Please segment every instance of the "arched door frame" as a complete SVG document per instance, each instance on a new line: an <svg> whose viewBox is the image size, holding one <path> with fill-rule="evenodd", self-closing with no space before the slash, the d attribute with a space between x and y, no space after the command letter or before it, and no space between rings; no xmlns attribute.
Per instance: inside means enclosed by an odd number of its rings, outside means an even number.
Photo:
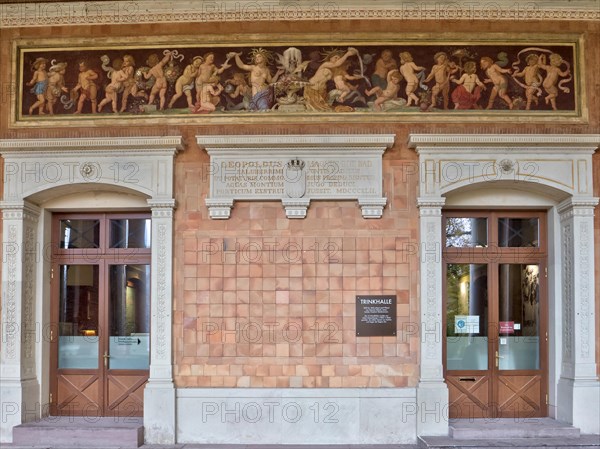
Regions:
<svg viewBox="0 0 600 449"><path fill-rule="evenodd" d="M3 410L0 425L0 442L12 442L12 427L42 417L48 411L48 376L43 366L47 363L49 345L44 330L44 300L48 300L48 277L44 249L49 233L45 203L64 194L85 191L128 193L152 212L151 299L151 336L150 377L144 392L144 423L147 441L154 443L175 443L175 392L172 375L172 294L173 212L175 205L173 194L173 167L175 154L182 148L180 136L167 137L0 140L0 151L4 160L4 196L0 205L3 215L2 312L2 341L0 383Z"/></svg>
<svg viewBox="0 0 600 449"><path fill-rule="evenodd" d="M416 149L419 156L419 191L418 204L420 216L420 301L421 317L420 378L417 390L417 405L420 411L417 427L417 435L446 435L448 431L448 392L443 375L442 344L442 290L443 286L441 249L442 239L442 210L449 194L471 188L496 189L501 197L503 187L532 191L552 199L553 203L549 210L549 246L554 248L550 255L549 274L554 279L549 284L550 297L554 299L554 313L550 315L550 327L557 331L549 347L551 366L559 376L550 376L550 404L555 406L551 414L558 419L572 423L586 433L600 433L600 383L597 376L595 356L594 283L594 210L599 200L593 196L592 175L592 156L600 141L600 135L500 135L414 134L409 137L409 147ZM476 193L471 196L471 206L489 207L483 202L476 204ZM514 207L527 207L527 204L515 204Z"/></svg>

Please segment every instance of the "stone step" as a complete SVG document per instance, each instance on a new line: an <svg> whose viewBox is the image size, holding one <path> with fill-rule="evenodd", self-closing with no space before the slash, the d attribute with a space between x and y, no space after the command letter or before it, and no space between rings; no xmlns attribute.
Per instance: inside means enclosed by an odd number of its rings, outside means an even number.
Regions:
<svg viewBox="0 0 600 449"><path fill-rule="evenodd" d="M561 437L570 438L576 438L580 436L580 430L566 423L549 418L523 418L519 419L507 418L500 419L478 419L474 420L460 419L451 421L449 425L449 436L458 440L467 440L471 439L480 440L490 439L535 438Z"/></svg>
<svg viewBox="0 0 600 449"><path fill-rule="evenodd" d="M426 449L478 449L483 448L506 449L534 449L538 448L551 449L596 449L600 448L600 435L583 435L575 438L557 437L535 438L523 438L501 439L460 440L449 437L419 437L419 448Z"/></svg>
<svg viewBox="0 0 600 449"><path fill-rule="evenodd" d="M136 448L144 444L144 432L142 418L100 418L70 417L51 417L38 421L22 424L13 428L13 446L37 446L69 448L108 448L112 447L129 448Z"/></svg>

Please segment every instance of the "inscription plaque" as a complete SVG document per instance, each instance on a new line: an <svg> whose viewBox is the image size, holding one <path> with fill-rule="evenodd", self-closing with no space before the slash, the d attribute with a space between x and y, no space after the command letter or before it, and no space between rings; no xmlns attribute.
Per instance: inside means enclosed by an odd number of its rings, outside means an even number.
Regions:
<svg viewBox="0 0 600 449"><path fill-rule="evenodd" d="M206 201L211 218L229 218L231 208L237 200L280 200L288 218L304 218L312 200L357 200L364 218L380 218L387 201L383 196L382 163L383 152L393 143L393 135L308 135L304 136L235 136L227 137L197 136L197 142L205 147L210 157L210 193Z"/></svg>
<svg viewBox="0 0 600 449"><path fill-rule="evenodd" d="M396 329L397 325L396 314L396 295L360 295L356 297L356 336L396 336Z"/></svg>

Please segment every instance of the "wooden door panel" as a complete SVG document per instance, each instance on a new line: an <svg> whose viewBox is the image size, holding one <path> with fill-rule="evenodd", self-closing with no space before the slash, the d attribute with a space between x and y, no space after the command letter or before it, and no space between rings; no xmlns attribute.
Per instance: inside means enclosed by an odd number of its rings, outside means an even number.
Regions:
<svg viewBox="0 0 600 449"><path fill-rule="evenodd" d="M148 379L148 373L140 374L120 373L112 371L107 376L107 414L110 416L124 416L128 417L143 416L143 395L144 387Z"/></svg>
<svg viewBox="0 0 600 449"><path fill-rule="evenodd" d="M451 418L469 418L471 419L488 417L488 411L490 379L488 375L460 375L462 376L447 375L446 379L449 390L449 410Z"/></svg>
<svg viewBox="0 0 600 449"><path fill-rule="evenodd" d="M101 379L97 372L93 372L88 374L69 374L57 373L57 387L56 410L59 415L82 416L99 416L102 412Z"/></svg>
<svg viewBox="0 0 600 449"><path fill-rule="evenodd" d="M109 214L94 213L90 214L55 214L53 218L52 245L53 273L52 280L51 321L58 324L56 337L51 334L50 385L50 414L57 415L109 416L143 416L143 390L148 378L148 371L137 370L108 370L111 347L109 341L110 335L129 338L129 332L134 332L138 335L149 335L150 298L149 269L151 258L151 249L145 245L150 215L146 213ZM98 338L98 345L91 356L98 359L97 369L87 369L96 363L83 363L78 354L68 354L71 363L61 363L58 356L65 357L60 337L86 337L93 331ZM123 275L113 280L111 268L115 266L123 266L143 274L146 284L142 283L140 276L128 276L128 271L123 269ZM129 304L140 305L139 314L111 304L111 298L116 298L124 305ZM90 261L87 245L93 249L94 262ZM111 310L119 315L114 322L110 319ZM131 229L137 229L135 238L129 239ZM142 367L137 359L131 366ZM100 333L102 328L116 331ZM131 228L129 220L138 220ZM134 296L130 296L131 291L139 292ZM137 280L130 285L130 278Z"/></svg>
<svg viewBox="0 0 600 449"><path fill-rule="evenodd" d="M543 380L542 375L521 375L511 374L509 375L497 375L497 384L498 412L500 417L516 417L523 418L545 416L545 405L544 407L545 395L543 392Z"/></svg>

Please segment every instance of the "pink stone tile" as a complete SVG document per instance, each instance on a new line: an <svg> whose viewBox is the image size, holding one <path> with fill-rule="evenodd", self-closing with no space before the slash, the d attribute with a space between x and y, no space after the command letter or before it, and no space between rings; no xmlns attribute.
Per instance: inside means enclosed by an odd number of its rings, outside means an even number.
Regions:
<svg viewBox="0 0 600 449"><path fill-rule="evenodd" d="M343 268L343 276L345 277L349 277L356 276L356 266L354 265L344 265Z"/></svg>
<svg viewBox="0 0 600 449"><path fill-rule="evenodd" d="M286 291L280 290L275 292L275 302L278 304L285 304L289 303L289 291Z"/></svg>
<svg viewBox="0 0 600 449"><path fill-rule="evenodd" d="M333 264L329 264L329 269L330 275L331 277L342 276L343 274L343 265L340 263L331 263Z"/></svg>

